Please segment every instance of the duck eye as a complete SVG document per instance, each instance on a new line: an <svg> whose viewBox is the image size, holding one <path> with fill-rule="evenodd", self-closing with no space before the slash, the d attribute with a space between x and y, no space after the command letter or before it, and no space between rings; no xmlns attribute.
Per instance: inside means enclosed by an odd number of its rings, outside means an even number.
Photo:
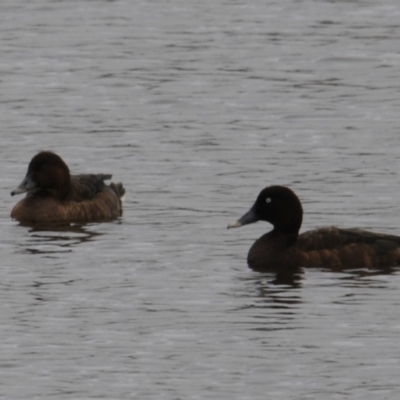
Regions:
<svg viewBox="0 0 400 400"><path fill-rule="evenodd" d="M266 197L266 203L271 203L272 199L268 197L267 199Z"/></svg>

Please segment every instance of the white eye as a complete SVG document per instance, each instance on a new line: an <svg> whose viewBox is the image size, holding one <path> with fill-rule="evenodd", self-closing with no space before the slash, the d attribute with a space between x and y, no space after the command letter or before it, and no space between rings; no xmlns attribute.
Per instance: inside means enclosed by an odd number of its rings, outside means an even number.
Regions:
<svg viewBox="0 0 400 400"><path fill-rule="evenodd" d="M271 203L272 199L268 197L267 199L266 197L266 203Z"/></svg>

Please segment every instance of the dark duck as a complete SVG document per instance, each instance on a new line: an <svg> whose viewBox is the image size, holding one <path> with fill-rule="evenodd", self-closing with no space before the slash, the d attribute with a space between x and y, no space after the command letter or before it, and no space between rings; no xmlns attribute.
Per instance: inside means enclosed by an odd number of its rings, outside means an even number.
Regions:
<svg viewBox="0 0 400 400"><path fill-rule="evenodd" d="M303 211L300 200L291 189L281 186L270 186L261 191L256 201L249 211L237 221L230 224L227 229L234 228L260 221L267 221L273 225L273 229L259 238L250 248L247 259L249 267L257 271L265 271L276 268L317 267L325 267L335 270L340 270L352 268L379 268L395 266L400 264L400 237L391 235L370 232L358 229L343 229L332 227L313 230L300 234L299 231L302 223Z"/></svg>
<svg viewBox="0 0 400 400"><path fill-rule="evenodd" d="M27 174L17 189L11 192L11 195L27 193L25 197L12 208L11 217L22 223L47 223L60 222L69 223L76 222L80 223L111 220L122 215L122 203L121 199L125 192L122 183L111 183L107 186L103 181L111 179L112 175L106 174L91 174L71 175L68 167L59 155L49 151L42 151L33 157L29 164Z"/></svg>

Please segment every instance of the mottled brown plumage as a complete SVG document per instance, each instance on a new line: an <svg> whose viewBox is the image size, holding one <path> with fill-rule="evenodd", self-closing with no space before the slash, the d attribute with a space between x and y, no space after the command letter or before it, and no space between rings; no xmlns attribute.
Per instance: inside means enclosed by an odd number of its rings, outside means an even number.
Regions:
<svg viewBox="0 0 400 400"><path fill-rule="evenodd" d="M261 220L269 221L274 227L272 231L259 238L251 247L248 254L248 264L253 269L259 271L282 267L326 267L336 270L340 270L348 268L374 268L394 266L400 264L400 237L396 236L370 232L358 229L341 229L334 227L312 230L299 235L303 212L300 201L290 189L280 186L273 186L265 189L261 192L252 208L240 219L227 227L238 227Z"/></svg>
<svg viewBox="0 0 400 400"><path fill-rule="evenodd" d="M80 222L101 221L114 219L122 215L122 208L121 197L126 193L121 183L106 185L103 180L112 179L110 174L96 174L70 175L68 167L59 156L51 152L39 152L30 162L26 176L18 188L11 193L12 195L27 192L27 196L15 205L11 213L11 217L21 222L30 223L69 222Z"/></svg>

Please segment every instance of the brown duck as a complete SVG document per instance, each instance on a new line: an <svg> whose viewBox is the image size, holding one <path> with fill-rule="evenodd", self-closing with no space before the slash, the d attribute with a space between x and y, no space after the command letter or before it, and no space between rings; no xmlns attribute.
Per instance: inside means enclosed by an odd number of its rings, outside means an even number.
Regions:
<svg viewBox="0 0 400 400"><path fill-rule="evenodd" d="M391 235L370 232L358 229L342 229L333 227L318 229L299 234L302 221L303 211L300 200L291 189L281 186L270 186L261 191L256 201L249 211L237 221L230 224L227 229L243 226L260 220L269 222L273 225L273 229L256 240L249 251L247 260L250 268L259 271L263 271L278 267L327 267L331 269L340 270L348 268L374 268L395 266L400 264L400 237Z"/></svg>
<svg viewBox="0 0 400 400"><path fill-rule="evenodd" d="M111 220L122 215L122 205L121 198L126 191L121 183L106 185L103 180L111 179L112 175L104 174L93 174L71 175L68 167L60 156L52 152L44 151L34 156L29 164L27 174L17 189L11 192L11 195L27 192L26 197L14 206L11 213L11 217L23 223L74 222L87 222Z"/></svg>

